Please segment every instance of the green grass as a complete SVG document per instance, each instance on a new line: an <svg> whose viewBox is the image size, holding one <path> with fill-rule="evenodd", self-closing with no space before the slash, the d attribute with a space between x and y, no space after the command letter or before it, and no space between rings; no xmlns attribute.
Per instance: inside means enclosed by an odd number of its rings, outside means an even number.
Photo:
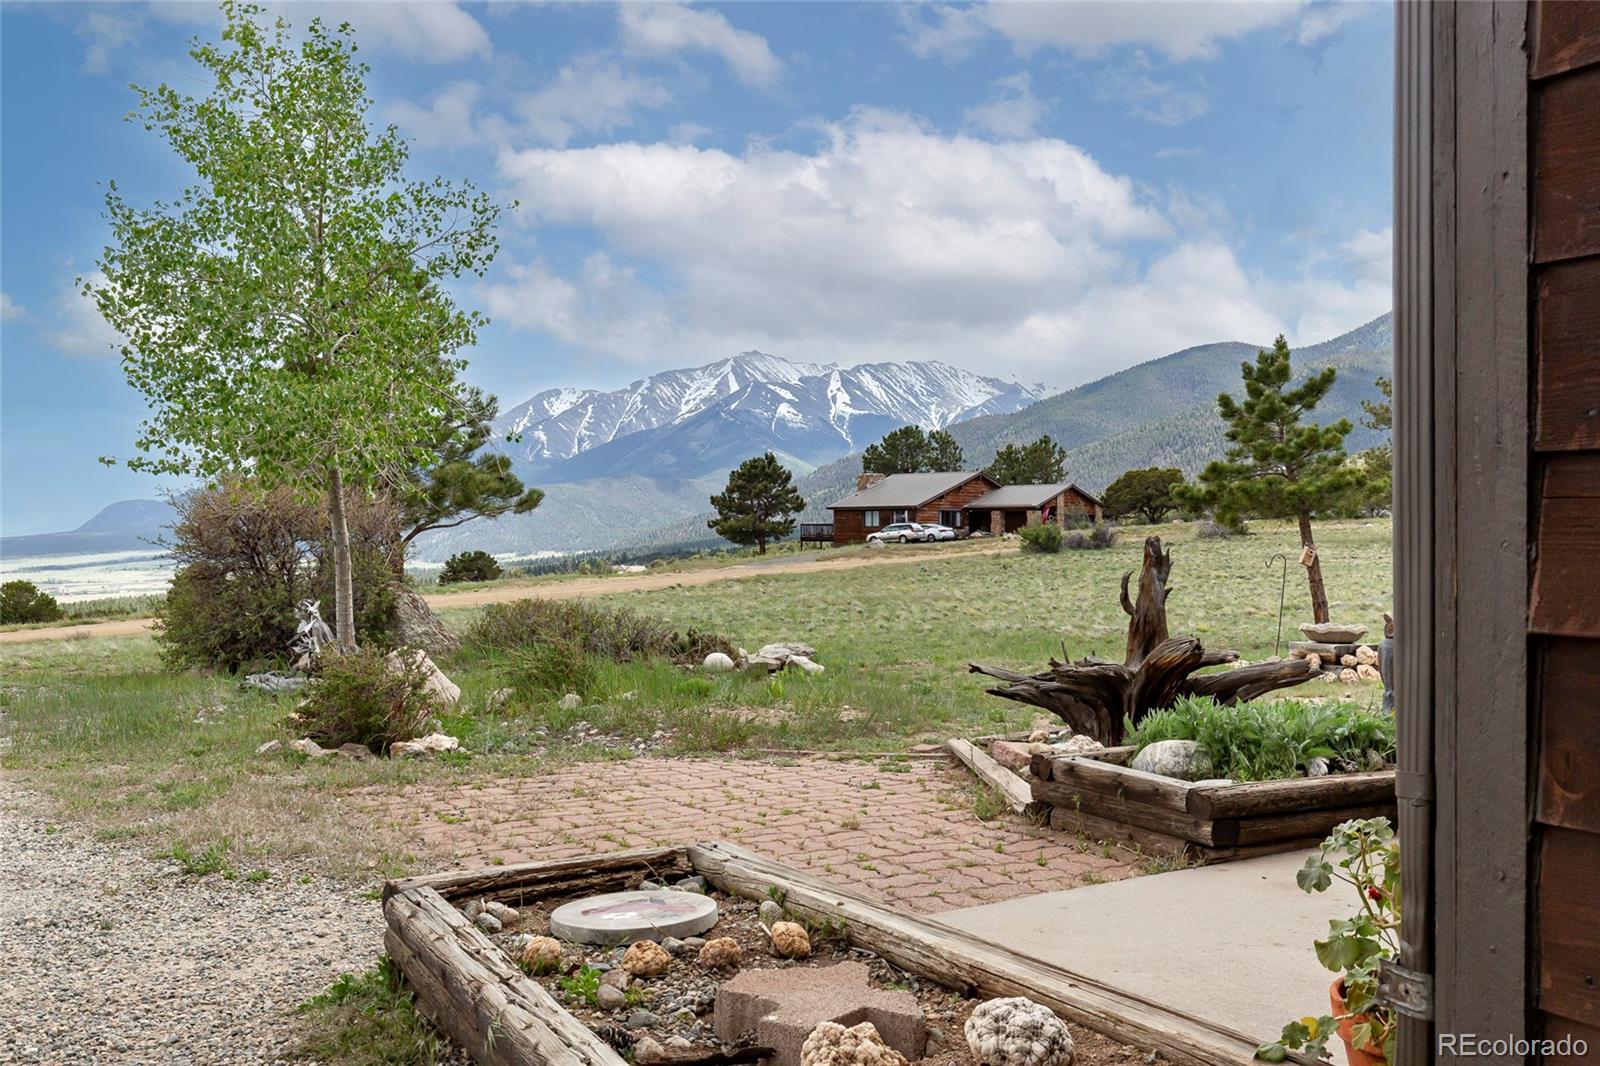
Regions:
<svg viewBox="0 0 1600 1066"><path fill-rule="evenodd" d="M584 706L562 710L545 686L527 686L491 713L491 694L506 686L517 665L501 654L469 651L440 663L463 691L460 706L441 723L467 751L444 759L358 762L255 755L258 744L301 735L289 718L295 701L239 690L230 678L164 671L150 636L0 645L0 726L11 742L0 763L52 792L63 816L89 822L98 832L171 852L177 844L237 871L289 865L362 880L417 868L406 826L375 826L355 813L345 794L358 789L475 783L497 776L526 776L575 760L630 758L628 746L563 738L580 721L624 740L648 738L671 754L745 754L760 749L896 752L916 742L1029 727L1034 710L989 696L968 660L1035 670L1053 655L1121 657L1126 621L1117 601L1120 576L1139 567L1143 530L1134 529L1109 550L1052 555L927 551L925 561L608 594L604 599L656 615L677 627L712 631L752 650L767 642L794 638L815 645L824 674L701 675L661 661L588 663ZM1175 549L1171 628L1256 660L1272 654L1280 580L1274 552L1297 554L1295 531L1285 523L1258 523L1249 538L1196 541L1190 525L1158 527ZM1335 618L1364 622L1376 632L1389 605L1389 523L1322 523L1317 533ZM1291 560L1283 640L1311 613L1303 573ZM1352 688L1305 687L1295 695L1375 700L1376 685ZM483 609L457 607L441 613L450 627L463 632ZM901 772L907 763L881 759L879 773Z"/></svg>
<svg viewBox="0 0 1600 1066"><path fill-rule="evenodd" d="M398 968L384 955L373 969L361 975L343 974L326 990L299 1007L297 1058L313 1061L336 1062L344 1066L430 1066L438 1060L442 1047L433 1029L416 1013L412 994L405 990Z"/></svg>
<svg viewBox="0 0 1600 1066"><path fill-rule="evenodd" d="M1361 766L1368 751L1375 752L1386 761L1393 761L1396 739L1394 715L1369 711L1353 703L1309 703L1298 700L1266 698L1232 706L1220 706L1208 698L1185 698L1170 708L1150 715L1129 732L1128 743L1141 747L1168 739L1195 740L1210 759L1213 776L1252 781L1299 777L1311 758L1343 759Z"/></svg>

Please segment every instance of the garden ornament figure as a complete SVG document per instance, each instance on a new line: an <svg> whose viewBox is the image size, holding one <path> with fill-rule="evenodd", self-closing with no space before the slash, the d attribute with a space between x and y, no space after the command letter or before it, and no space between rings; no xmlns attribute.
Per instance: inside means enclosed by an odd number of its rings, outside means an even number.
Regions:
<svg viewBox="0 0 1600 1066"><path fill-rule="evenodd" d="M302 600L296 607L297 626L295 636L291 644L291 650L297 654L293 664L296 670L308 670L322 646L334 643L336 636L320 616L320 601Z"/></svg>

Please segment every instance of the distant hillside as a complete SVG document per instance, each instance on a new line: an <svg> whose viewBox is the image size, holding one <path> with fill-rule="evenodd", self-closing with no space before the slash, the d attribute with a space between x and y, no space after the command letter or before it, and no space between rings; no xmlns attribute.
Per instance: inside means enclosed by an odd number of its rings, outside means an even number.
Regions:
<svg viewBox="0 0 1600 1066"><path fill-rule="evenodd" d="M0 538L0 558L14 558L47 555L95 554L150 549L153 542L163 537L175 519L175 512L165 500L136 499L117 502L109 505L74 530L60 532Z"/></svg>

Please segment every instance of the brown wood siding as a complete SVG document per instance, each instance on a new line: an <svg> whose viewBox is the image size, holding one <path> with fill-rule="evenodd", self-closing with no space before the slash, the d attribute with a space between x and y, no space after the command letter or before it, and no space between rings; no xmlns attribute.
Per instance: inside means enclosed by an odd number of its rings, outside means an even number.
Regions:
<svg viewBox="0 0 1600 1066"><path fill-rule="evenodd" d="M1568 1034L1588 1040L1591 1059L1600 1045L1600 668L1600 571L1594 562L1600 543L1600 3L1539 0L1531 5L1530 137L1532 230L1530 280L1536 369L1530 503L1536 548L1529 611L1536 725L1534 951L1539 1033L1553 1038Z"/></svg>
<svg viewBox="0 0 1600 1066"><path fill-rule="evenodd" d="M868 531L864 524L864 511L839 509L832 512L834 527L834 544L839 545L864 542Z"/></svg>
<svg viewBox="0 0 1600 1066"><path fill-rule="evenodd" d="M964 511L970 503L998 487L997 483L984 476L980 476L969 481L941 497L919 508L911 520L926 523L939 523L939 511L944 510L957 510Z"/></svg>

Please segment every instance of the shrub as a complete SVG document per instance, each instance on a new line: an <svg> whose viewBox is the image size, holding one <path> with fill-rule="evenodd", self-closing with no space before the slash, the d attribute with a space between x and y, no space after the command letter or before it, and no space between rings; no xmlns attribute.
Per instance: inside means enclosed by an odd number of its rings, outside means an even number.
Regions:
<svg viewBox="0 0 1600 1066"><path fill-rule="evenodd" d="M1115 525L1102 523L1091 527L1086 531L1067 534L1063 541L1063 547L1072 550L1099 550L1111 547L1116 542L1117 532Z"/></svg>
<svg viewBox="0 0 1600 1066"><path fill-rule="evenodd" d="M521 698L531 700L558 698L568 693L576 693L587 701L599 690L599 673L594 659L577 643L563 636L511 651L502 670L508 686Z"/></svg>
<svg viewBox="0 0 1600 1066"><path fill-rule="evenodd" d="M314 741L330 748L353 742L382 753L395 741L412 739L424 733L431 717L441 709L426 688L427 675L418 667L418 657L390 653L369 645L353 653L321 655L312 681L302 690L303 698L297 712L301 728Z"/></svg>
<svg viewBox="0 0 1600 1066"><path fill-rule="evenodd" d="M1197 528L1196 534L1199 539L1226 539L1247 534L1249 527L1241 520L1230 523L1219 521L1214 518L1206 518L1201 520Z"/></svg>
<svg viewBox="0 0 1600 1066"><path fill-rule="evenodd" d="M625 607L609 607L581 600L527 599L489 606L467 634L467 644L486 651L513 652L548 643L577 656L585 655L620 662L662 657L683 664L698 664L711 651L734 655L737 650L725 639L693 629L681 632L661 620Z"/></svg>
<svg viewBox="0 0 1600 1066"><path fill-rule="evenodd" d="M298 501L288 489L265 492L248 480L233 480L213 489L200 490L174 499L180 517L173 528L172 549L178 564L166 601L158 611L157 636L164 660L172 667L214 667L235 671L246 665L286 660L296 624L294 605L305 598L332 604L332 557L323 562L321 539L329 526L321 504ZM395 578L399 547L394 511L380 502L353 499L348 509L351 528L358 640L383 642L394 621L394 596L388 586Z"/></svg>
<svg viewBox="0 0 1600 1066"><path fill-rule="evenodd" d="M497 560L486 551L476 550L451 556L443 566L438 578L439 584L492 581L501 577L503 571Z"/></svg>
<svg viewBox="0 0 1600 1066"><path fill-rule="evenodd" d="M40 590L34 583L24 580L13 580L0 585L0 624L40 623L59 620L65 613L54 597Z"/></svg>
<svg viewBox="0 0 1600 1066"><path fill-rule="evenodd" d="M1018 531L1022 541L1022 546L1025 551L1048 553L1057 553L1062 549L1063 535L1061 528L1053 523L1041 524L1024 526Z"/></svg>
<svg viewBox="0 0 1600 1066"><path fill-rule="evenodd" d="M1396 738L1394 715L1368 711L1351 704L1321 704L1294 700L1254 701L1228 706L1219 705L1210 698L1185 697L1168 709L1155 712L1127 730L1127 742L1140 748L1163 739L1195 740L1210 758L1216 775L1242 781L1299 777L1310 759L1316 757L1362 765L1367 751L1375 751L1388 762L1394 758Z"/></svg>

